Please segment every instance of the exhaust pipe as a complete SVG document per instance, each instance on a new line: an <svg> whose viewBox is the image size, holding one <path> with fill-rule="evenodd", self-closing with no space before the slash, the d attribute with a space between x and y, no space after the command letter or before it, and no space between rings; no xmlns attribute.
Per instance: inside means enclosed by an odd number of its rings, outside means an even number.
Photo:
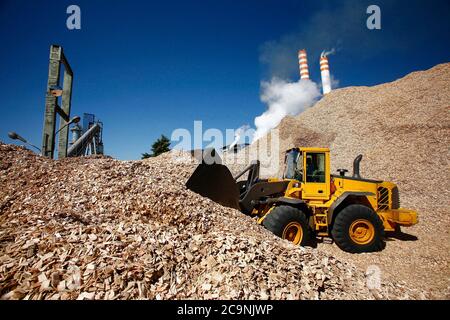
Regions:
<svg viewBox="0 0 450 320"><path fill-rule="evenodd" d="M361 154L354 159L353 166L353 178L361 178L360 173L360 163L362 159L363 155Z"/></svg>

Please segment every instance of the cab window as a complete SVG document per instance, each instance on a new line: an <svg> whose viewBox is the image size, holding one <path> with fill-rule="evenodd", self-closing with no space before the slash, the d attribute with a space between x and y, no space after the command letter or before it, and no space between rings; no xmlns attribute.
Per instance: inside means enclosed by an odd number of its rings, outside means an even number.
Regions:
<svg viewBox="0 0 450 320"><path fill-rule="evenodd" d="M325 183L325 153L309 153L306 157L306 182Z"/></svg>
<svg viewBox="0 0 450 320"><path fill-rule="evenodd" d="M301 181L303 181L303 175L302 164L303 162L301 153L297 150L292 150L286 153L285 162L285 171L283 177L286 179L295 179Z"/></svg>

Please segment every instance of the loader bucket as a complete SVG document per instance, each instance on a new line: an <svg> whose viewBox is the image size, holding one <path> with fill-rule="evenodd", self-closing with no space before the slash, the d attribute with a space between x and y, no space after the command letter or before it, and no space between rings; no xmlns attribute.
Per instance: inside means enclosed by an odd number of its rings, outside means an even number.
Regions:
<svg viewBox="0 0 450 320"><path fill-rule="evenodd" d="M207 164L203 162L199 165L186 183L187 188L222 205L231 208L240 209L239 204L239 193L237 185L231 173L227 167L221 164L213 163L215 164Z"/></svg>

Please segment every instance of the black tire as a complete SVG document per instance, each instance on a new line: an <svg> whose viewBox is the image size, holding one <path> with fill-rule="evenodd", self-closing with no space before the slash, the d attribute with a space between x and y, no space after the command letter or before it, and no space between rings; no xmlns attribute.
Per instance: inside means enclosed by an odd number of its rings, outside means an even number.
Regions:
<svg viewBox="0 0 450 320"><path fill-rule="evenodd" d="M338 247L347 252L353 253L357 253L381 251L385 246L384 236L385 236L383 223L377 214L370 208L366 206L358 204L354 204L346 207L338 213L335 219L333 227L331 231L332 236ZM358 224L360 220L363 226L367 223L369 223L373 226L373 230L365 233L374 235L371 236L367 236L367 239L362 238L360 243L352 238L350 228L355 230Z"/></svg>
<svg viewBox="0 0 450 320"><path fill-rule="evenodd" d="M301 227L302 235L300 242L298 244L302 246L306 245L309 241L310 237L308 222L307 218L304 212L300 209L289 206L277 206L271 211L263 221L263 226L274 234L282 238L286 227L288 227L291 223L294 224L298 223Z"/></svg>

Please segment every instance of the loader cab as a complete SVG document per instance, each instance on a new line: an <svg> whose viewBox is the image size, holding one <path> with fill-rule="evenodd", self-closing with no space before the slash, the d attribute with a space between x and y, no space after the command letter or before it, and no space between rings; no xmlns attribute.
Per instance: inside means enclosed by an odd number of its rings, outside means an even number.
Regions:
<svg viewBox="0 0 450 320"><path fill-rule="evenodd" d="M295 148L287 151L285 155L285 170L283 178L298 180L302 186L302 198L312 200L328 200L330 197L330 153L328 148Z"/></svg>

